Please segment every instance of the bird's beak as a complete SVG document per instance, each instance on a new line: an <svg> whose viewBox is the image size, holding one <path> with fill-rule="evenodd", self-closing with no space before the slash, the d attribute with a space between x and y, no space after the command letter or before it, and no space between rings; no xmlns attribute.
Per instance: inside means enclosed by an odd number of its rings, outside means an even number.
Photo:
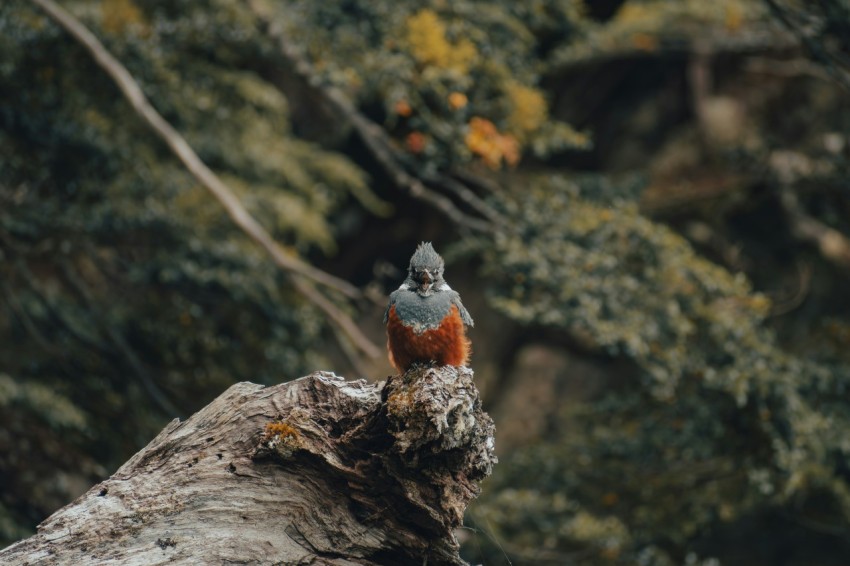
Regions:
<svg viewBox="0 0 850 566"><path fill-rule="evenodd" d="M422 292L426 292L430 290L432 286L432 278L430 272L426 270L423 273L421 277L419 287Z"/></svg>

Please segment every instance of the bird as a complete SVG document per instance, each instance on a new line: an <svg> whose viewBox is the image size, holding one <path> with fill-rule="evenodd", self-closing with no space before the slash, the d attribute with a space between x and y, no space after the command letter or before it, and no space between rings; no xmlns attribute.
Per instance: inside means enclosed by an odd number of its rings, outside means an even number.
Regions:
<svg viewBox="0 0 850 566"><path fill-rule="evenodd" d="M466 327L474 327L473 319L463 305L459 294L450 287L443 277L444 269L444 260L434 249L430 242L422 242L416 249L411 258L406 279L396 291L392 292L383 318L387 328L387 346L390 364L400 373L404 373L416 365L441 365L462 366L468 363L472 345L466 335Z"/></svg>

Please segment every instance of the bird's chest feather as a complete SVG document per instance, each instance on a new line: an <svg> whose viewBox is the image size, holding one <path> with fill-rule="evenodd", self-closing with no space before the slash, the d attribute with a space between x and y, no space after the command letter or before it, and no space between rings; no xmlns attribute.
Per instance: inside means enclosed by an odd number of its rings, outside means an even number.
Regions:
<svg viewBox="0 0 850 566"><path fill-rule="evenodd" d="M402 324L412 330L416 335L421 335L430 330L436 330L440 327L444 319L452 313L453 306L451 293L447 292L435 293L427 297L423 297L413 292L402 292L394 296L394 308L397 317Z"/></svg>
<svg viewBox="0 0 850 566"><path fill-rule="evenodd" d="M451 365L458 366L467 364L471 346L465 335L465 324L457 294L451 290L426 297L404 290L400 290L392 294L387 316L388 349L391 364L401 372L408 370L413 364L435 362L441 365Z"/></svg>
<svg viewBox="0 0 850 566"><path fill-rule="evenodd" d="M407 361L426 361L433 360L443 363L457 365L459 361L447 361L465 359L467 346L463 324L457 307L451 307L436 328L423 328L420 324L418 327L405 324L398 315L395 305L390 310L387 327L389 348L395 359Z"/></svg>

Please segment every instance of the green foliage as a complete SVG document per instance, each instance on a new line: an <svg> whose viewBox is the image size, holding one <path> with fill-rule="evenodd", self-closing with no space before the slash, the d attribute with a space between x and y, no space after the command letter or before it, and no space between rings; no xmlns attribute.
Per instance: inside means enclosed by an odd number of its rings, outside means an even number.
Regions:
<svg viewBox="0 0 850 566"><path fill-rule="evenodd" d="M641 215L633 201L620 198L605 198L606 188L591 180L578 184L559 177L536 182L520 202L509 204L505 213L524 222L516 232L498 234L495 246L483 250L488 266L487 274L509 282L511 286L493 299L494 305L518 321L563 327L577 334L589 336L595 346L609 354L633 357L652 375L659 397L673 392L682 374L701 373L708 380L715 379L710 370L724 364L727 357L746 365L765 353L756 330L767 312L769 301L763 296L751 293L744 276L734 276L697 255L682 237ZM744 402L747 391L742 387L737 396ZM528 246L529 242L546 242L546 246Z"/></svg>
<svg viewBox="0 0 850 566"><path fill-rule="evenodd" d="M89 414L70 400L68 387L57 387L61 392L51 389L43 383L23 380L0 372L0 484L4 485L0 493L0 541L12 541L29 534L29 526L68 501L68 490L84 489L105 472L83 452L85 444L93 439ZM75 458L69 463L65 458ZM53 481L45 481L49 476Z"/></svg>
<svg viewBox="0 0 850 566"><path fill-rule="evenodd" d="M843 399L850 384L850 367L791 356L783 351L764 322L770 301L751 290L748 282L699 257L681 236L639 214L629 194L595 178L572 181L557 176L525 179L522 194L503 203L505 213L521 222L479 246L486 280L493 282L491 303L509 317L529 325L562 329L581 339L585 348L633 360L639 370L634 380L582 409L582 414L561 415L560 432L546 442L511 456L471 515L478 525L497 525L499 535L526 548L540 547L567 553L581 550L588 565L604 560L636 562L648 551L665 564L707 528L773 507L787 507L790 514L823 497L833 501L820 520L846 528L850 523L850 494L844 475L850 463L850 444L843 435L832 432L850 426Z"/></svg>
<svg viewBox="0 0 850 566"><path fill-rule="evenodd" d="M286 29L324 79L342 87L388 129L408 154L412 165L428 171L466 164L479 159L494 168L517 163L525 147L540 156L565 148L588 147L590 139L567 124L550 118L547 101L538 85L543 67L538 54L553 37L570 36L581 24L582 5L580 1L541 1L519 3L471 1L453 2L400 2L384 0L351 2L344 11L337 5L301 0L279 5L279 16Z"/></svg>
<svg viewBox="0 0 850 566"><path fill-rule="evenodd" d="M132 111L109 78L77 43L51 23L29 2L13 1L0 4L0 327L0 392L0 406L13 422L37 422L47 436L58 426L69 436L44 458L56 467L39 470L42 482L55 484L58 495L3 482L0 519L6 525L11 514L29 526L77 494L80 485L55 479L79 471L92 455L111 470L176 415L186 416L238 379L272 384L327 365L321 345L325 319L291 289L284 275L227 218L222 208L202 189ZM341 235L333 219L344 207L386 213L388 208L368 188L366 174L348 158L292 137L288 101L262 73L272 65L272 50L244 5L226 1L196 2L178 9L171 2L123 2L67 3L131 71L160 112L183 133L202 158L237 190L249 209L295 255L332 254ZM42 448L9 440L7 457L0 459L0 477L35 477L25 470L27 454ZM21 530L3 527L0 544L20 535Z"/></svg>
<svg viewBox="0 0 850 566"><path fill-rule="evenodd" d="M769 11L760 0L626 0L609 21L589 19L593 4L575 0L412 2L353 0L341 3L294 0L262 3L316 72L316 86L337 86L392 139L401 167L425 179L484 163L511 192L493 191L488 200L509 221L492 236L460 243L481 270L469 287L486 282L489 305L528 334L590 358L625 361L627 368L600 397L569 404L552 416L547 434L505 455L468 519L498 541L476 556L495 563L503 549L519 563L717 564L712 555L735 562L735 547L710 544L722 532L756 524L746 543L770 545L792 532L809 552L826 532L837 549L850 531L847 392L850 378L850 304L842 297L847 278L798 241L777 205L773 187L793 190L814 218L840 233L850 233L846 199L848 119L843 97L811 69L783 61L763 74L739 71L752 52L787 53L787 39L776 43ZM326 366L326 323L142 123L92 58L25 0L6 0L0 11L0 544L15 539L126 458L177 413L187 415L237 379L272 383ZM62 3L84 21L139 81L153 103L291 253L316 261L348 248L348 275L394 255L407 258L413 230L448 232L422 207L383 202L371 189L367 168L374 166L333 118L335 148L323 147L299 137L323 111L312 90L306 97L247 4L230 0L73 2ZM690 221L706 226L736 254L762 232L750 256L821 270L812 302L786 322L776 318L775 269L712 263L725 254L685 239ZM593 156L603 170L587 175L504 170L533 155L554 165L591 146L590 135L611 147L644 144L655 161L639 165L651 180L611 180L604 153ZM832 0L807 9L823 25L806 27L835 67L846 49L845 10ZM700 187L726 175L720 206L696 206L664 223L647 215L646 199L701 199ZM611 118L596 132L579 132L560 118L565 107L585 125L599 113ZM718 148L710 133L712 116L726 112L727 145ZM501 326L478 326L475 344L501 343ZM395 212L401 215L371 228L368 216ZM641 61L673 78L660 86ZM591 106L570 108L572 88ZM633 131L657 133L659 140L633 140ZM723 82L725 66L739 73Z"/></svg>
<svg viewBox="0 0 850 566"><path fill-rule="evenodd" d="M87 415L66 398L38 383L21 383L4 374L0 374L0 407L5 412L16 410L29 412L45 420L44 422L58 432L68 429L83 432L87 430Z"/></svg>

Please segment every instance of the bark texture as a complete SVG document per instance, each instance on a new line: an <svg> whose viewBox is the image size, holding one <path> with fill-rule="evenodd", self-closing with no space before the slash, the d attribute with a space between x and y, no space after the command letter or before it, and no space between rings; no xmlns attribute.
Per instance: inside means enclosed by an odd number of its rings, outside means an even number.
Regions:
<svg viewBox="0 0 850 566"><path fill-rule="evenodd" d="M462 564L453 530L461 524L464 510L495 463L493 421L482 410L470 369L450 367L416 369L377 385L320 372L273 388L249 383L239 383L183 423L175 420L111 477L41 523L37 534L0 551L0 563L14 565L43 563L154 564L175 563L314 564Z"/></svg>

